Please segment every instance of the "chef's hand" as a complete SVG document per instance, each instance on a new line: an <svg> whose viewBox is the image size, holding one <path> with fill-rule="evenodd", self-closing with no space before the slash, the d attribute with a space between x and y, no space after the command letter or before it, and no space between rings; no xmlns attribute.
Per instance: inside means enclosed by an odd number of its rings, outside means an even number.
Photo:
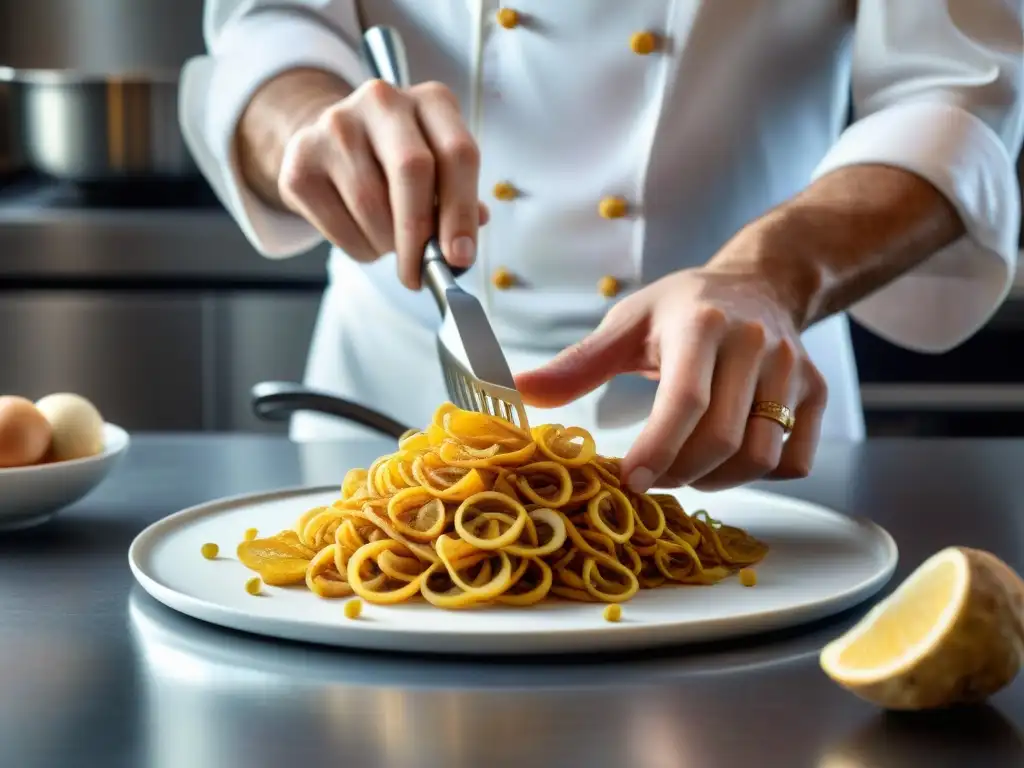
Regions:
<svg viewBox="0 0 1024 768"><path fill-rule="evenodd" d="M581 343L564 351L546 366L517 376L517 384L527 404L555 408L586 394L619 373L639 373L659 382L650 419L621 465L623 476L635 492L646 492L649 488L691 485L704 491L725 488L767 477L788 478L807 476L815 453L827 394L824 378L807 357L795 323L769 280L752 272L709 266L671 274L617 303L595 331ZM759 401L772 401L791 408L796 425L785 442L783 426L769 419L751 416L752 405Z"/></svg>
<svg viewBox="0 0 1024 768"><path fill-rule="evenodd" d="M441 83L425 83L401 91L379 80L371 80L318 113L318 117L296 131L286 145L278 181L278 193L285 206L308 220L329 240L358 261L369 262L396 251L400 281L414 291L420 287L420 267L425 244L435 231L448 262L457 267L470 267L475 260L478 226L486 223L487 209L478 201L479 150L462 120L455 95Z"/></svg>

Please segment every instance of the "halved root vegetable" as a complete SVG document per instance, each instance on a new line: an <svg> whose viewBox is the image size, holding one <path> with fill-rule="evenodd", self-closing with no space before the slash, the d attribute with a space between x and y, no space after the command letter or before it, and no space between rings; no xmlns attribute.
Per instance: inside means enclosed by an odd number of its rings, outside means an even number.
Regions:
<svg viewBox="0 0 1024 768"><path fill-rule="evenodd" d="M821 650L820 665L831 679L862 698L888 709L926 709L982 701L1012 682L1024 660L1024 582L1008 565L986 551L950 546L925 561L893 593L874 607L856 626Z"/></svg>

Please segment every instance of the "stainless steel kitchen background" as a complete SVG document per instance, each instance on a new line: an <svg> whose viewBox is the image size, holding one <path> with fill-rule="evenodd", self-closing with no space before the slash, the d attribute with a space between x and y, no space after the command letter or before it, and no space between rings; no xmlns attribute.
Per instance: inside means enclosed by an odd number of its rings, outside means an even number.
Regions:
<svg viewBox="0 0 1024 768"><path fill-rule="evenodd" d="M181 63L202 50L202 0L0 0L0 69L10 82L0 82L0 392L36 397L56 390L75 391L93 399L111 420L131 430L281 430L284 426L259 423L249 412L249 387L266 379L299 380L325 279L325 248L280 263L263 259L251 248L192 166L180 158L176 116L167 112ZM904 352L857 328L854 338L870 435L1024 435L1024 281L988 328L955 352L937 357ZM45 120L49 139L39 142L39 120Z"/></svg>
<svg viewBox="0 0 1024 768"><path fill-rule="evenodd" d="M279 430L285 427L258 422L249 412L249 387L264 379L301 380L307 348L325 279L325 249L279 263L263 259L250 247L191 164L175 163L175 142L180 142L174 100L178 70L187 58L202 51L202 0L0 0L0 66L15 70L14 82L0 84L0 391L36 397L51 391L76 391L94 400L109 419L131 430ZM39 147L38 117L47 118L48 146ZM126 124L117 127L101 123L112 111L120 111ZM171 76L171 99L155 90ZM112 173L82 164L106 159ZM103 98L117 99L118 110L104 110ZM29 90L40 82L65 89Z"/></svg>

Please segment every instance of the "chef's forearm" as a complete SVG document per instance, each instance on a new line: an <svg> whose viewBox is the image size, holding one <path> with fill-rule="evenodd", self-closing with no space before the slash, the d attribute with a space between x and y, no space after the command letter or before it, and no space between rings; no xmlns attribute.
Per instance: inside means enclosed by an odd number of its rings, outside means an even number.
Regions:
<svg viewBox="0 0 1024 768"><path fill-rule="evenodd" d="M240 118L235 137L235 150L242 177L251 190L265 202L274 207L284 209L278 189L278 180L287 143L298 130L316 120L324 110L351 94L352 88L341 79L324 71L312 69L295 69L281 74L265 83L254 95Z"/></svg>
<svg viewBox="0 0 1024 768"><path fill-rule="evenodd" d="M921 177L897 168L878 165L847 166L823 176L798 195L748 227L749 248L724 249L720 256L722 266L732 269L753 269L767 279L800 328L805 328L830 315L843 310L929 258L936 251L958 239L964 232L963 221L945 196Z"/></svg>

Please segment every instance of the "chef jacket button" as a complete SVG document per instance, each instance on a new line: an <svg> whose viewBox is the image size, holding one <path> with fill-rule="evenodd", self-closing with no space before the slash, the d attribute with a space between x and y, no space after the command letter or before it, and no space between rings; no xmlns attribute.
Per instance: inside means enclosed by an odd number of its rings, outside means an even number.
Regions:
<svg viewBox="0 0 1024 768"><path fill-rule="evenodd" d="M613 298L619 293L620 287L619 281L614 276L603 276L598 283L598 290L600 294L606 298Z"/></svg>
<svg viewBox="0 0 1024 768"><path fill-rule="evenodd" d="M658 39L656 35L649 31L642 31L633 34L630 39L630 46L633 52L639 55L647 55L652 53L658 48Z"/></svg>
<svg viewBox="0 0 1024 768"><path fill-rule="evenodd" d="M515 199L518 195L518 191L511 183L505 182L499 182L494 185L493 194L496 199L507 202Z"/></svg>
<svg viewBox="0 0 1024 768"><path fill-rule="evenodd" d="M513 29L519 25L519 14L513 9L505 7L498 10L496 17L499 24L506 29Z"/></svg>
<svg viewBox="0 0 1024 768"><path fill-rule="evenodd" d="M626 200L620 197L609 196L602 199L599 204L598 209L599 214L602 218L609 219L615 219L625 217L628 211L628 205Z"/></svg>
<svg viewBox="0 0 1024 768"><path fill-rule="evenodd" d="M499 267L492 275L492 283L495 288L499 290L506 290L512 287L515 283L515 277L510 271L503 267Z"/></svg>

